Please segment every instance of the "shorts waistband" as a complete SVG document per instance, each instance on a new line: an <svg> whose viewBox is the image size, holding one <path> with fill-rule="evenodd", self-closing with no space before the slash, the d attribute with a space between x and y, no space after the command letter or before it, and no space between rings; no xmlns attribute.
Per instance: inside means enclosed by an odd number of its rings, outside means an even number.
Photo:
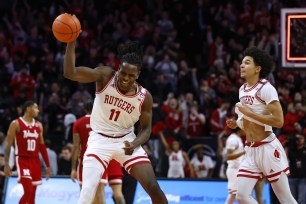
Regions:
<svg viewBox="0 0 306 204"><path fill-rule="evenodd" d="M131 133L131 132L128 133L123 135L117 136L112 136L108 135L98 132L96 132L100 135L108 138L112 138L117 139L122 138L127 135Z"/></svg>
<svg viewBox="0 0 306 204"><path fill-rule="evenodd" d="M272 134L268 136L268 137L261 141L245 142L245 146L253 147L257 147L268 143L272 142L276 137L274 133L272 133Z"/></svg>
<svg viewBox="0 0 306 204"><path fill-rule="evenodd" d="M246 141L245 146L256 147L266 144L272 142L270 141L268 142L247 142Z"/></svg>

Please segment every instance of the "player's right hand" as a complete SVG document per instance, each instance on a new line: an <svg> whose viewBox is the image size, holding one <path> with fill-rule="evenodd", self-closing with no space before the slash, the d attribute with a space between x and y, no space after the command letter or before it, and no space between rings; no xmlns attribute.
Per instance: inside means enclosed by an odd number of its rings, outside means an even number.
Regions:
<svg viewBox="0 0 306 204"><path fill-rule="evenodd" d="M72 170L71 173L71 178L73 182L76 182L77 176L77 171L76 170Z"/></svg>
<svg viewBox="0 0 306 204"><path fill-rule="evenodd" d="M5 164L4 169L4 173L6 177L10 177L11 175L11 169L9 165L10 164Z"/></svg>
<svg viewBox="0 0 306 204"><path fill-rule="evenodd" d="M233 129L237 128L237 125L236 120L232 119L228 119L227 121L226 119L226 123L229 128Z"/></svg>

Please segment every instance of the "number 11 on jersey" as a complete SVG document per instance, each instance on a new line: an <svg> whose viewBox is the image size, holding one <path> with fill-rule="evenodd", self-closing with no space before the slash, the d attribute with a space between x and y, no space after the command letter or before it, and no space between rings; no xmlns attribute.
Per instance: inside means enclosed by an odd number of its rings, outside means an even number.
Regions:
<svg viewBox="0 0 306 204"><path fill-rule="evenodd" d="M114 109L109 110L111 111L111 113L109 117L109 120L112 120L117 121L120 114L120 112L118 109L117 111Z"/></svg>

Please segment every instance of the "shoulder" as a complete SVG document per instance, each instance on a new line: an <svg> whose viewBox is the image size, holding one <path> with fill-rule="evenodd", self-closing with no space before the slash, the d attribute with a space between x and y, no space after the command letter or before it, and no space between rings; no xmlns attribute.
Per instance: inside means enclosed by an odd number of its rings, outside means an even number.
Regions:
<svg viewBox="0 0 306 204"><path fill-rule="evenodd" d="M99 81L103 81L103 82L107 81L114 75L116 71L110 67L106 66L98 66L100 67L96 67L95 69L97 73L98 73L100 77L99 76Z"/></svg>
<svg viewBox="0 0 306 204"><path fill-rule="evenodd" d="M239 89L239 92L244 90L244 89L246 85L246 83L245 83L241 85Z"/></svg>
<svg viewBox="0 0 306 204"><path fill-rule="evenodd" d="M40 121L36 120L35 121L35 122L38 126L41 130L43 127L42 123Z"/></svg>
<svg viewBox="0 0 306 204"><path fill-rule="evenodd" d="M231 144L235 142L236 142L236 137L233 135L231 135L227 138L226 143L227 144Z"/></svg>
<svg viewBox="0 0 306 204"><path fill-rule="evenodd" d="M142 106L142 110L145 110L152 109L153 99L152 95L151 94L148 90L145 89L145 91L144 98L145 96L144 102Z"/></svg>
<svg viewBox="0 0 306 204"><path fill-rule="evenodd" d="M276 90L274 86L267 80L266 79L262 79L261 82L262 86L261 90L265 91Z"/></svg>
<svg viewBox="0 0 306 204"><path fill-rule="evenodd" d="M10 126L13 127L19 127L19 123L18 119L14 119L16 120L11 121Z"/></svg>

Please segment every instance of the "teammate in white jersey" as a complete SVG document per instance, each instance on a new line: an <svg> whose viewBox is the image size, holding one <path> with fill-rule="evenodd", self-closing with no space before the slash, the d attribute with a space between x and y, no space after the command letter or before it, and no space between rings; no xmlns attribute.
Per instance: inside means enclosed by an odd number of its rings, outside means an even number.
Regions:
<svg viewBox="0 0 306 204"><path fill-rule="evenodd" d="M239 96L240 102L236 104L236 112L238 115L238 120L230 119L226 121L228 127L234 129L238 126L243 129L246 135L246 153L243 161L239 168L238 179L237 199L240 204L247 204L258 203L252 198L251 193L257 181L265 176L270 183L276 195L281 203L288 204L292 204L297 203L291 194L286 174L289 174L289 170L288 163L285 152L281 144L273 133L272 127L282 128L284 122L283 113L276 90L265 78L270 74L273 66L273 60L267 53L255 47L246 49L244 57L240 66L240 75L247 81L239 88Z"/></svg>
<svg viewBox="0 0 306 204"><path fill-rule="evenodd" d="M227 151L227 160L228 166L226 172L227 177L228 181L228 198L227 196L226 204L232 204L236 200L237 184L237 175L239 167L244 157L245 152L244 150L244 146L241 137L245 133L238 126L237 128L232 130L232 134L227 138L225 147Z"/></svg>
<svg viewBox="0 0 306 204"><path fill-rule="evenodd" d="M175 140L172 142L171 147L170 147L165 138L162 132L160 132L159 134L162 142L165 147L165 152L168 157L169 165L167 176L169 178L185 178L185 175L184 168L186 164L189 168L190 172L190 177L194 178L194 171L189 159L189 158L186 152L182 150L181 149L179 141Z"/></svg>
<svg viewBox="0 0 306 204"><path fill-rule="evenodd" d="M149 139L151 130L152 106L152 97L150 93L135 82L140 73L142 62L141 50L137 42L128 43L119 47L118 52L121 61L119 69L116 73L111 67L101 66L94 69L82 66L77 68L75 65L75 41L67 44L64 62L64 76L71 80L83 83L96 82L96 94L90 122L92 131L89 137L83 163L83 182L78 204L92 203L101 177L107 167L110 160L115 159L133 176L137 179L152 199L152 204L163 204L168 203L165 195L160 188L155 177L153 169L147 155L141 146ZM134 133L134 124L139 121L141 128L137 136Z"/></svg>

